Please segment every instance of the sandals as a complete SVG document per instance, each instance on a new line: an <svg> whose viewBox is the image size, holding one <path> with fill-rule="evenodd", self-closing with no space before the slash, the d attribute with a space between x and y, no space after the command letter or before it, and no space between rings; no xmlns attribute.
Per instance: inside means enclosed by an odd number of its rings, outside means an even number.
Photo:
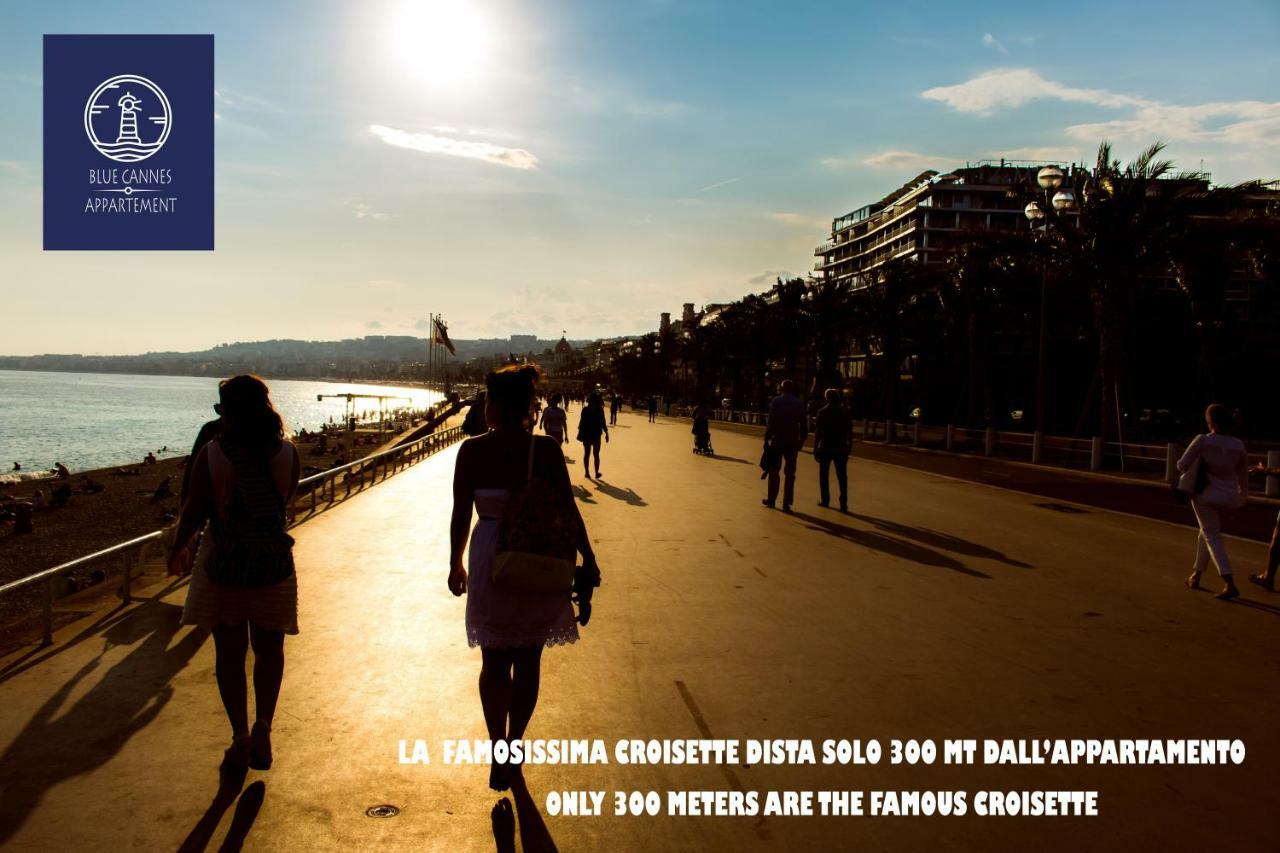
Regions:
<svg viewBox="0 0 1280 853"><path fill-rule="evenodd" d="M1193 572L1192 575L1185 579L1184 583L1189 589L1196 590L1202 589L1200 582L1201 572Z"/></svg>
<svg viewBox="0 0 1280 853"><path fill-rule="evenodd" d="M1250 582L1270 592L1274 592L1274 580L1263 574L1252 574L1247 578Z"/></svg>
<svg viewBox="0 0 1280 853"><path fill-rule="evenodd" d="M250 766L251 740L249 735L234 737L230 746L225 750L221 768L225 773L246 773Z"/></svg>

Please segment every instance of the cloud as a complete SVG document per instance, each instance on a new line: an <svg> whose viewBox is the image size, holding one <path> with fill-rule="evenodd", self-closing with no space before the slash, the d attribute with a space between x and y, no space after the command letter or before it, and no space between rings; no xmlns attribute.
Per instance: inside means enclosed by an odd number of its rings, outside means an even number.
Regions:
<svg viewBox="0 0 1280 853"><path fill-rule="evenodd" d="M766 214L769 218L787 225L807 228L813 227L826 228L830 225L830 219L824 219L793 212L771 212Z"/></svg>
<svg viewBox="0 0 1280 853"><path fill-rule="evenodd" d="M1110 92L1106 90L1071 87L1044 78L1032 69L1003 68L990 70L962 83L928 89L921 94L923 98L942 102L961 112L988 115L998 109L1018 107L1037 100L1051 99L1091 104L1112 108L1149 106L1154 102L1132 96Z"/></svg>
<svg viewBox="0 0 1280 853"><path fill-rule="evenodd" d="M928 89L922 93L922 98L942 102L960 112L987 115L1003 108L1017 108L1038 100L1053 100L1127 111L1121 117L1067 126L1064 131L1068 137L1092 145L1105 138L1115 143L1143 145L1158 139L1166 142L1221 145L1221 161L1242 160L1263 171L1274 170L1275 155L1280 152L1280 102L1249 101L1217 101L1194 104L1172 104L1130 94L1069 86L1043 77L1031 69L993 69L959 84ZM1080 153L1073 147L1026 150L1057 155L1042 157L1048 160L1071 160ZM1031 155L1025 159L1043 159Z"/></svg>
<svg viewBox="0 0 1280 853"><path fill-rule="evenodd" d="M783 269L767 269L756 275L752 276L747 279L748 284L754 286L761 286L765 285L772 286L775 282L779 278L785 281L795 277L790 271Z"/></svg>
<svg viewBox="0 0 1280 853"><path fill-rule="evenodd" d="M1086 157L1086 151L1082 148L1074 146L1030 146L1028 147L1014 147L992 152L986 156L990 159L997 159L1001 158L1043 162L1048 163L1062 163L1079 162Z"/></svg>
<svg viewBox="0 0 1280 853"><path fill-rule="evenodd" d="M719 181L696 190L697 193L704 193L711 190L738 182L744 179L740 176Z"/></svg>
<svg viewBox="0 0 1280 853"><path fill-rule="evenodd" d="M367 219L375 221L384 221L390 219L392 215L377 210L367 203L362 201L353 199L347 202L347 206L353 211L354 215L357 219Z"/></svg>
<svg viewBox="0 0 1280 853"><path fill-rule="evenodd" d="M1106 139L1136 142L1158 138L1166 141L1213 142L1247 146L1275 147L1280 139L1280 102L1237 101L1233 102L1215 102L1186 106L1155 104L1144 106L1127 118L1073 125L1066 129L1068 134L1082 140Z"/></svg>
<svg viewBox="0 0 1280 853"><path fill-rule="evenodd" d="M982 40L983 45L994 49L1003 54L1007 55L1008 51L1004 44L1001 43L993 34L988 32L983 35Z"/></svg>
<svg viewBox="0 0 1280 853"><path fill-rule="evenodd" d="M370 125L369 131L389 145L429 154L435 154L477 160L520 170L532 170L537 168L539 161L535 155L525 149L505 147L486 142L460 139L448 136L424 132L412 132L380 125Z"/></svg>
<svg viewBox="0 0 1280 853"><path fill-rule="evenodd" d="M366 329L375 330L383 328L383 324L380 321L374 320L366 323L365 326Z"/></svg>
<svg viewBox="0 0 1280 853"><path fill-rule="evenodd" d="M821 161L823 165L829 168L840 169L856 166L866 166L876 169L921 171L932 168L937 168L956 159L948 156L931 154L925 154L903 150L887 150L876 154L864 157L851 156L826 158Z"/></svg>

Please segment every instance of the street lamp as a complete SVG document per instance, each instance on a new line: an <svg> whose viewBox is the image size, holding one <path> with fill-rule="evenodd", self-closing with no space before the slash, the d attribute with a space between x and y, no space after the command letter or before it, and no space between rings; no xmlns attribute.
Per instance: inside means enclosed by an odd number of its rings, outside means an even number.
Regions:
<svg viewBox="0 0 1280 853"><path fill-rule="evenodd" d="M1024 214L1034 231L1046 236L1056 219L1056 214L1064 214L1074 209L1076 205L1074 193L1069 189L1060 189L1065 179L1063 171L1056 166L1046 166L1039 170L1036 177L1037 183L1043 191L1044 205L1034 199L1024 207ZM1032 461L1036 463L1041 462L1046 401L1046 386L1048 323L1048 309L1047 290L1048 268L1047 261L1042 264L1042 276L1040 293L1039 332L1037 364L1036 415L1035 429L1033 434ZM1053 211L1055 216L1049 216L1049 209Z"/></svg>

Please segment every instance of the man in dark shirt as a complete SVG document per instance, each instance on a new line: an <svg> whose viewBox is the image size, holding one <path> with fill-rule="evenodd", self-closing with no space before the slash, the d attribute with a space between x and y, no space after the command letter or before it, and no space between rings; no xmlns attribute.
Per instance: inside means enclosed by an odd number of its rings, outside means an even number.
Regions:
<svg viewBox="0 0 1280 853"><path fill-rule="evenodd" d="M200 429L187 459L183 467L183 472L180 495L180 503L185 503L194 464L201 449L220 434L222 423L220 415L219 418L206 422ZM220 405L215 403L214 410L220 414Z"/></svg>
<svg viewBox="0 0 1280 853"><path fill-rule="evenodd" d="M796 392L795 383L788 379L781 382L780 393L770 403L764 443L780 458L781 476L777 466L767 470L768 493L762 503L771 508L775 506L781 479L783 487L783 512L789 512L793 503L797 457L807 435L807 419L804 404Z"/></svg>
<svg viewBox="0 0 1280 853"><path fill-rule="evenodd" d="M820 507L828 507L830 502L829 471L833 465L839 489L839 504L841 512L846 512L848 508L847 483L847 463L852 447L852 419L847 409L841 404L840 390L832 388L825 392L826 405L816 414L814 455L819 464Z"/></svg>

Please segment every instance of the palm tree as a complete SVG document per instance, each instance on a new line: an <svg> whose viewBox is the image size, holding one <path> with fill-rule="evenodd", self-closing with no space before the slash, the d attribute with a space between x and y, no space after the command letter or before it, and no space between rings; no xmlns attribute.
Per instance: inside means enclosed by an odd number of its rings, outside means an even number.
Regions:
<svg viewBox="0 0 1280 853"><path fill-rule="evenodd" d="M933 291L937 284L937 277L925 265L913 258L898 258L889 261L874 270L869 284L857 292L855 327L865 352L879 357L870 360L869 366L874 366L874 381L879 387L878 416L889 418L894 417L896 394L902 366L910 350L912 326L909 315L915 304Z"/></svg>
<svg viewBox="0 0 1280 853"><path fill-rule="evenodd" d="M1183 198L1189 187L1202 187L1204 183L1199 175L1175 172L1173 162L1159 158L1164 143L1153 144L1126 166L1112 159L1110 143L1103 142L1098 149L1096 170L1091 183L1080 187L1084 199L1076 225L1063 224L1054 231L1073 278L1090 293L1098 348L1096 383L1100 391L1100 434L1107 437L1117 436L1122 428L1122 408L1129 379L1127 350L1133 309L1141 293L1154 279L1167 275L1173 237L1181 232L1187 209Z"/></svg>
<svg viewBox="0 0 1280 853"><path fill-rule="evenodd" d="M1199 399L1217 399L1218 378L1223 374L1219 361L1230 315L1228 308L1228 293L1243 275L1250 275L1255 258L1278 238L1275 218L1264 211L1250 209L1249 198L1265 189L1258 181L1183 194L1188 209L1180 231L1171 243L1171 268L1174 281L1186 298L1198 345L1195 388Z"/></svg>
<svg viewBox="0 0 1280 853"><path fill-rule="evenodd" d="M1010 315L1022 313L1027 306L1020 295L1029 291L1027 261L1040 253L1040 246L1022 235L1003 232L976 232L968 236L962 249L950 257L939 290L940 315L961 348L960 359L964 363L965 421L972 426L987 424L993 411L993 363L997 330L1020 324Z"/></svg>

